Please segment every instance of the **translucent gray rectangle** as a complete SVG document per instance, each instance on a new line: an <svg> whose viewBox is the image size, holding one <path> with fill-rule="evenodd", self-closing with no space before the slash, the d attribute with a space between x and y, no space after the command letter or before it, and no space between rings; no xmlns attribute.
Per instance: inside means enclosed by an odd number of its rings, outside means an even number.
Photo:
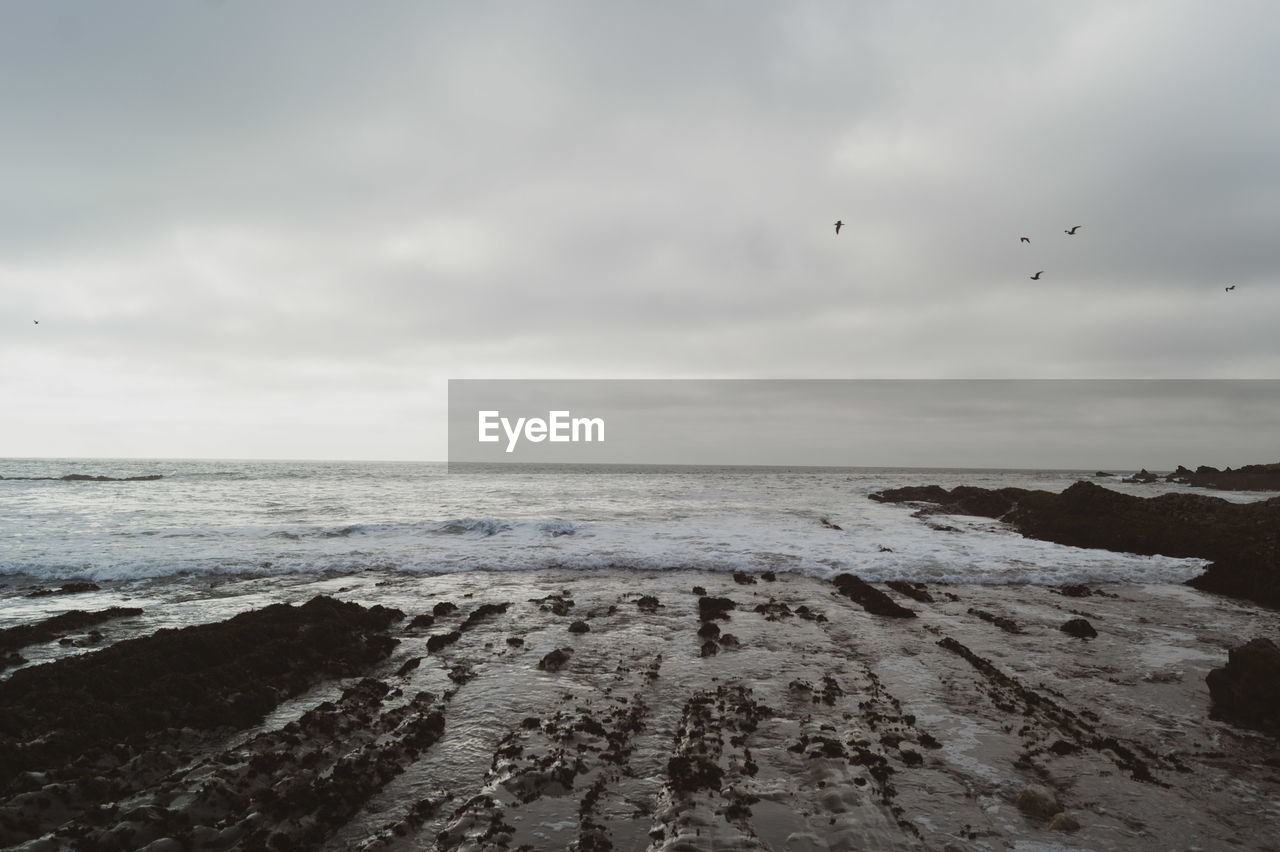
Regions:
<svg viewBox="0 0 1280 852"><path fill-rule="evenodd" d="M449 385L449 465L612 465L930 467L1085 469L1112 467L1166 470L1181 464L1222 464L1224 447L1248 463L1280 460L1280 380L450 380Z"/></svg>

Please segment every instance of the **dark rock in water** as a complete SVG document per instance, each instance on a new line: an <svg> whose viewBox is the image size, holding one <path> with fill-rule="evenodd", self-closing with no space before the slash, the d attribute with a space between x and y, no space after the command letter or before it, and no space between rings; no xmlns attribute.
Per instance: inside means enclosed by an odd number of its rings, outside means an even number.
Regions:
<svg viewBox="0 0 1280 852"><path fill-rule="evenodd" d="M1280 648L1269 638L1255 638L1244 644L1230 650L1227 665L1210 671L1206 678L1213 704L1213 716L1247 726L1280 733Z"/></svg>
<svg viewBox="0 0 1280 852"><path fill-rule="evenodd" d="M1012 619L1002 616L998 616L991 613L973 608L969 608L967 612L981 619L998 627L1002 630L1009 633L1018 634L1022 632L1021 628Z"/></svg>
<svg viewBox="0 0 1280 852"><path fill-rule="evenodd" d="M584 621L578 620L571 623L568 629L570 633L580 634L590 632L590 626Z"/></svg>
<svg viewBox="0 0 1280 852"><path fill-rule="evenodd" d="M1104 477L1113 477L1116 475L1107 471L1099 471L1095 472L1094 476L1099 478Z"/></svg>
<svg viewBox="0 0 1280 852"><path fill-rule="evenodd" d="M430 627L434 624L435 616L428 614L421 614L414 617L408 624L408 629L418 630Z"/></svg>
<svg viewBox="0 0 1280 852"><path fill-rule="evenodd" d="M559 672L569 660L572 653L572 649L565 649L555 649L544 656L537 665L537 669L551 672Z"/></svg>
<svg viewBox="0 0 1280 852"><path fill-rule="evenodd" d="M1093 590L1088 586L1084 584L1069 584L1058 588L1059 593L1068 597L1088 597L1093 595Z"/></svg>
<svg viewBox="0 0 1280 852"><path fill-rule="evenodd" d="M756 584L757 582L756 578L749 574L742 572L733 572L733 578L736 584L744 585Z"/></svg>
<svg viewBox="0 0 1280 852"><path fill-rule="evenodd" d="M640 611L648 613L654 613L661 605L656 597L645 595L637 600L636 604Z"/></svg>
<svg viewBox="0 0 1280 852"><path fill-rule="evenodd" d="M570 609L574 607L576 603L572 599L560 594L553 594L540 599L531 599L530 602L538 605L541 611L548 612L558 616L564 616L568 614Z"/></svg>
<svg viewBox="0 0 1280 852"><path fill-rule="evenodd" d="M720 635L721 631L719 626L713 622L704 622L699 629L697 634L700 638L707 639L717 639Z"/></svg>
<svg viewBox="0 0 1280 852"><path fill-rule="evenodd" d="M820 518L820 522L823 527L837 531L843 531L842 527L832 522L826 517Z"/></svg>
<svg viewBox="0 0 1280 852"><path fill-rule="evenodd" d="M506 642L509 647L522 647L524 644L524 640L522 637L512 636L507 638Z"/></svg>
<svg viewBox="0 0 1280 852"><path fill-rule="evenodd" d="M445 602L439 602L434 606L433 611L434 616L439 617L446 616L453 613L458 609L457 605L447 601Z"/></svg>
<svg viewBox="0 0 1280 852"><path fill-rule="evenodd" d="M700 596L707 596L707 591L703 586L698 585L692 587L692 594Z"/></svg>
<svg viewBox="0 0 1280 852"><path fill-rule="evenodd" d="M58 589L37 589L29 593L27 597L34 598L57 595L62 595L75 594L92 591L99 591L100 587L92 582L78 581L70 581L62 584Z"/></svg>
<svg viewBox="0 0 1280 852"><path fill-rule="evenodd" d="M470 613L459 629L465 631L469 629L482 620L492 616L505 613L510 605L509 601L499 604L483 604Z"/></svg>
<svg viewBox="0 0 1280 852"><path fill-rule="evenodd" d="M1061 631L1075 637L1083 639L1089 639L1096 638L1097 632L1087 620L1083 618L1075 618L1064 623L1060 628Z"/></svg>
<svg viewBox="0 0 1280 852"><path fill-rule="evenodd" d="M1127 483L1149 484L1159 481L1159 477L1155 474L1151 473L1144 468L1138 472L1127 477L1122 478L1120 481Z"/></svg>
<svg viewBox="0 0 1280 852"><path fill-rule="evenodd" d="M427 638L427 649L429 653L434 653L458 641L461 637L460 631L452 631L446 634L436 634Z"/></svg>
<svg viewBox="0 0 1280 852"><path fill-rule="evenodd" d="M909 486L885 490L871 494L870 499L880 502L900 503L905 502L923 502L937 504L945 504L950 498L950 492L940 486L934 485L927 486Z"/></svg>
<svg viewBox="0 0 1280 852"><path fill-rule="evenodd" d="M0 652L14 651L26 646L54 640L69 632L100 624L113 619L141 615L143 610L136 608L114 607L94 612L74 610L51 617L34 624L20 625L10 628L0 629Z"/></svg>
<svg viewBox="0 0 1280 852"><path fill-rule="evenodd" d="M1207 466L1201 466L1192 471L1181 465L1172 473L1165 477L1167 481L1212 489L1242 491L1280 491L1280 462L1276 463L1247 465L1234 470L1230 468L1223 470Z"/></svg>
<svg viewBox="0 0 1280 852"><path fill-rule="evenodd" d="M777 577L775 572L771 571L765 571L760 574L761 579L767 582L776 582Z"/></svg>
<svg viewBox="0 0 1280 852"><path fill-rule="evenodd" d="M715 640L709 639L702 644L700 651L700 656L703 657L713 656L717 654L719 650L719 645Z"/></svg>
<svg viewBox="0 0 1280 852"><path fill-rule="evenodd" d="M736 603L730 599L722 597L710 597L704 596L699 599L699 612L700 618L703 622L717 619L726 621L729 617L728 612L736 607Z"/></svg>
<svg viewBox="0 0 1280 852"><path fill-rule="evenodd" d="M930 512L948 514L976 515L995 518L999 518L1013 508L1019 495L1025 489L1007 488L993 490L967 486L958 486L949 492L938 485L889 489L869 495L874 501L891 503L910 502L923 502L937 505Z"/></svg>
<svg viewBox="0 0 1280 852"><path fill-rule="evenodd" d="M402 677L406 676L411 672L419 667L422 657L414 657L405 661L399 668L396 673L397 676Z"/></svg>
<svg viewBox="0 0 1280 852"><path fill-rule="evenodd" d="M843 573L834 578L832 582L840 593L862 605L864 609L873 614L897 617L913 618L917 616L914 611L901 606L884 593L866 583L854 575Z"/></svg>
<svg viewBox="0 0 1280 852"><path fill-rule="evenodd" d="M998 517L1028 537L1069 545L1148 555L1159 554L1176 557L1197 557L1215 561L1204 574L1187 582L1202 590L1249 599L1269 606L1280 607L1280 498L1241 504L1206 495L1170 493L1146 498L1122 493L1080 480L1059 494L1045 491L1008 488L987 492L987 497L979 499L972 489L957 488L949 492L936 486L888 490L871 496L881 502L916 502L924 492L936 497L939 511Z"/></svg>

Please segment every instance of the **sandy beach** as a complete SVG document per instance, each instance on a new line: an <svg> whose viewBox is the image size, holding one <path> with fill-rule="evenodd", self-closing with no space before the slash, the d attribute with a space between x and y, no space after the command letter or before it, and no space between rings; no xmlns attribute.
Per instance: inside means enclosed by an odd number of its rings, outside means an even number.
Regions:
<svg viewBox="0 0 1280 852"><path fill-rule="evenodd" d="M1280 833L1280 749L1275 738L1214 719L1204 676L1227 661L1227 650L1256 635L1275 636L1280 613L1179 586L873 586L914 615L872 614L828 581L794 575L671 571L472 572L419 578L375 573L293 587L296 605L261 609L220 624L253 621L246 647L266 646L277 661L256 662L246 650L238 673L220 653L245 638L198 639L195 652L146 658L197 627L125 641L138 632L138 615L104 620L96 640L140 673L95 685L93 669L71 667L107 656L102 651L18 671L0 686L5 721L5 803L0 805L0 843L22 849L1271 849ZM98 742L76 714L52 721L37 710L48 699L103 720L144 690L164 684ZM1021 793L1032 784L1053 794L1040 812ZM1064 623L1083 618L1097 632L1081 639L1062 630ZM69 760L56 752L59 738L80 730ZM275 625L271 640L254 641L252 631Z"/></svg>

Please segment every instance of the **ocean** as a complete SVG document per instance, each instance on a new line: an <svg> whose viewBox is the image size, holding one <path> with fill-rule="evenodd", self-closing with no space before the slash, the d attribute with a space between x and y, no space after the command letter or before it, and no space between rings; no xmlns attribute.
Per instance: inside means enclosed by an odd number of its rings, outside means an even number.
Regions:
<svg viewBox="0 0 1280 852"><path fill-rule="evenodd" d="M440 463L41 459L0 461L0 574L42 584L79 578L95 582L190 578L352 575L371 571L428 574L479 570L516 571L560 567L587 571L602 567L653 570L688 568L729 572L795 572L824 580L845 571L871 581L1054 585L1084 582L1180 583L1201 571L1203 560L1136 556L1028 540L990 519L963 517L916 518L908 506L878 504L867 495L891 487L929 484L1061 490L1095 472L1071 471L826 468L607 468L602 472L552 468L526 473L451 473ZM1127 485L1115 477L1102 480L1109 487L1145 496L1185 487L1171 484ZM64 480L71 475L155 479L128 481ZM1241 502L1271 495L1214 492Z"/></svg>

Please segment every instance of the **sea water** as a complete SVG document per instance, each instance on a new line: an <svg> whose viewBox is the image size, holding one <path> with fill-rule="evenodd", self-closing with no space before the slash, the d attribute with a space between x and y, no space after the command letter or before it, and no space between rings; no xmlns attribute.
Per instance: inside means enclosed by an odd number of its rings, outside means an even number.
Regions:
<svg viewBox="0 0 1280 852"><path fill-rule="evenodd" d="M350 575L369 571L429 574L478 570L522 571L556 567L586 571L607 566L646 570L690 568L730 572L795 572L824 579L846 571L869 581L1060 584L1086 582L1180 583L1201 572L1205 561L1087 550L1024 538L994 519L954 516L918 517L910 506L877 503L868 495L886 488L928 484L1061 490L1082 478L1142 496L1188 488L1174 484L1132 485L1082 471L825 468L673 468L540 469L534 472L457 473L438 463L41 459L0 462L0 574L46 583L78 579L96 582L181 577ZM123 479L159 475L159 479L120 481L65 480L75 474ZM1261 499L1269 494L1212 492L1235 501Z"/></svg>

